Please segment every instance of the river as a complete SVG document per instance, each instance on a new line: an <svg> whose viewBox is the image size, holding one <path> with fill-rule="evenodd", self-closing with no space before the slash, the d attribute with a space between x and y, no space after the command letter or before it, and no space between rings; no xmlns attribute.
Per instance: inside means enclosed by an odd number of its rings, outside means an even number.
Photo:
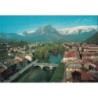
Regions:
<svg viewBox="0 0 98 98"><path fill-rule="evenodd" d="M14 80L14 82L49 82L50 81L53 74L55 70L55 69L50 70L44 69L42 69L38 67L38 68L33 67L31 68L25 72L20 76L19 77L18 79ZM59 63L61 60L61 54L56 55L50 54L49 59L49 63L59 64Z"/></svg>
<svg viewBox="0 0 98 98"><path fill-rule="evenodd" d="M54 70L49 70L38 68L32 68L30 69L21 75L18 79L14 80L14 82L49 82L54 72Z"/></svg>

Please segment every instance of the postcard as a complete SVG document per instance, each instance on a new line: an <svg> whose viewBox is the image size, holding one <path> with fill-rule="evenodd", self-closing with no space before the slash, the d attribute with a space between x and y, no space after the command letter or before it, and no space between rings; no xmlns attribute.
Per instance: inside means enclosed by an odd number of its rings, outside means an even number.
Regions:
<svg viewBox="0 0 98 98"><path fill-rule="evenodd" d="M3 16L4 15L0 16L0 82L6 82L25 83L23 82L30 83L50 83L54 83L61 82L59 83L74 82L79 82L77 83L84 82L98 82L98 16L88 15L15 15L7 15Z"/></svg>

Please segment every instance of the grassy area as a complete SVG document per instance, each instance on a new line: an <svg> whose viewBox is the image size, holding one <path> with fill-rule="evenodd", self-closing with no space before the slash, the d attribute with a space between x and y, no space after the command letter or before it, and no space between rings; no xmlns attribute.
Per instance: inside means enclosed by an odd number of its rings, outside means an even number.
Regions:
<svg viewBox="0 0 98 98"><path fill-rule="evenodd" d="M62 63L61 62L55 71L50 81L51 82L61 82L62 78L63 78L64 70L64 64Z"/></svg>

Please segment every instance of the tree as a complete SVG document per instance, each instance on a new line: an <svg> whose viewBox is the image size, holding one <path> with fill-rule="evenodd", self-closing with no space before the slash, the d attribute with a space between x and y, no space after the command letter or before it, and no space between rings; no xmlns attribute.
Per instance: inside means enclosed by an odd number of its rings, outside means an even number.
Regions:
<svg viewBox="0 0 98 98"><path fill-rule="evenodd" d="M48 49L45 48L47 47L40 47L36 49L34 53L35 57L40 61L44 61L43 60L47 61L48 56L49 58L49 53Z"/></svg>
<svg viewBox="0 0 98 98"><path fill-rule="evenodd" d="M61 82L62 78L63 78L64 68L64 64L62 63L60 63L58 67L56 69L50 81L51 82Z"/></svg>

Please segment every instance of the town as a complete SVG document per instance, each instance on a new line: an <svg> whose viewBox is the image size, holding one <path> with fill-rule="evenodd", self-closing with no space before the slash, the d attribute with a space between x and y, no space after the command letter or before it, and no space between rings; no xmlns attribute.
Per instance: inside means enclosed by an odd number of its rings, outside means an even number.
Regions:
<svg viewBox="0 0 98 98"><path fill-rule="evenodd" d="M53 73L51 77L48 81L49 82L97 82L98 80L98 45L93 44L89 44L80 42L59 42L39 43L28 43L21 41L5 42L7 41L0 41L0 81L3 82L16 82L18 81L14 81L23 74L27 72L26 71L34 68L35 67L47 70L53 70ZM59 76L59 71L56 71L59 69L60 71L60 65L61 65L62 69L61 68L62 75L61 73L59 77L58 74ZM57 77L60 79L55 79ZM63 63L61 64L59 63ZM24 82L23 80L22 82ZM31 82L30 80L29 82ZM38 82L40 82L39 80ZM62 65L63 64L63 67Z"/></svg>
<svg viewBox="0 0 98 98"><path fill-rule="evenodd" d="M65 63L65 75L64 77L66 82L75 82L73 81L77 82L75 81L86 82L94 82L98 81L98 71L97 73L98 69L98 45L90 44L89 45L85 43L76 43L78 44L73 44L70 46L68 46L68 51L65 51L64 54L62 61L63 62ZM66 44L65 45L66 47Z"/></svg>

